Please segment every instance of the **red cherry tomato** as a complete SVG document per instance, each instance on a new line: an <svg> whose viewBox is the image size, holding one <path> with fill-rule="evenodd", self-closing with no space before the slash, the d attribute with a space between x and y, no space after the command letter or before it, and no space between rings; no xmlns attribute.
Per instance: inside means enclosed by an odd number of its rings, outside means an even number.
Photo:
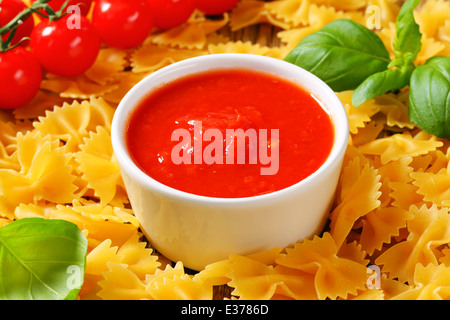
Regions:
<svg viewBox="0 0 450 320"><path fill-rule="evenodd" d="M101 0L96 2L94 6L92 20L94 25L97 29L104 43L111 47L123 49L129 49L140 45L151 32L153 25L153 20L149 4L146 0Z"/></svg>
<svg viewBox="0 0 450 320"><path fill-rule="evenodd" d="M101 39L96 29L86 17L75 14L68 14L55 21L44 20L35 27L31 35L30 46L33 52L44 69L53 74L64 77L73 77L82 74L92 66L98 55L101 44Z"/></svg>
<svg viewBox="0 0 450 320"><path fill-rule="evenodd" d="M168 29L173 28L182 24L187 21L195 9L194 0L148 0L153 14L155 26L162 29Z"/></svg>
<svg viewBox="0 0 450 320"><path fill-rule="evenodd" d="M14 18L22 11L27 8L25 4L20 0L4 0L0 2L0 27L4 26L8 23ZM25 37L29 37L32 31L34 26L34 22L32 17L29 17L18 27L11 43L11 45L17 44L21 39ZM4 42L7 40L10 33L9 32L1 37ZM29 41L25 41L20 44L25 47L27 46Z"/></svg>
<svg viewBox="0 0 450 320"><path fill-rule="evenodd" d="M0 109L13 109L21 107L25 105L33 99L39 90L42 77L42 72L39 63L32 53L24 48L20 46L0 54Z"/></svg>
<svg viewBox="0 0 450 320"><path fill-rule="evenodd" d="M229 11L235 7L239 1L240 0L195 0L195 5L197 9L208 15L217 15L222 14L228 11Z"/></svg>
<svg viewBox="0 0 450 320"><path fill-rule="evenodd" d="M93 0L70 0L67 5L66 9L73 5L78 5L80 9L80 13L85 16L89 13L91 7L92 1ZM62 6L66 1L67 0L50 0L47 4L55 11L59 11ZM45 13L44 9L39 11ZM33 0L34 3L37 0Z"/></svg>

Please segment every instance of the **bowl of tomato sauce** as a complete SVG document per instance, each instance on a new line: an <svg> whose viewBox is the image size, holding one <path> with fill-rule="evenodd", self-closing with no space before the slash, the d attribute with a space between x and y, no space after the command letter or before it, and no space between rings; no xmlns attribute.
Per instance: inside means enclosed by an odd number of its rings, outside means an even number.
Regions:
<svg viewBox="0 0 450 320"><path fill-rule="evenodd" d="M141 225L141 229L154 248L172 261L182 261L185 266L199 271L209 264L226 258L231 254L245 255L277 247L285 247L321 232L327 220L336 188L349 135L348 120L344 107L333 91L320 79L301 68L287 62L273 58L248 54L215 54L185 60L156 71L144 79L128 92L119 105L114 116L112 128L112 142L132 208Z"/></svg>

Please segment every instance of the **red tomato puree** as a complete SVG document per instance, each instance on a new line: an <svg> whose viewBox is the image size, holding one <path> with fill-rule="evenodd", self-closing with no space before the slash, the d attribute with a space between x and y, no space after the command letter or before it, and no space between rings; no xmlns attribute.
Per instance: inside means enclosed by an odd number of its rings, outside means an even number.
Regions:
<svg viewBox="0 0 450 320"><path fill-rule="evenodd" d="M141 170L154 179L175 189L198 195L222 198L250 197L270 193L294 185L312 174L324 163L330 152L334 141L334 128L329 116L312 95L294 83L269 74L240 69L219 69L184 77L156 89L144 98L130 117L126 134L127 147L132 159ZM247 140L227 140L227 132L232 129L248 133L251 129L258 137L248 135ZM238 147L245 144L245 157L238 161ZM264 151L267 156L272 155L271 164L258 153ZM262 168L272 167L272 174L262 174ZM173 136L177 132L184 132L189 137ZM205 139L208 131L215 134L213 138ZM278 139L271 139L275 136L278 131Z"/></svg>

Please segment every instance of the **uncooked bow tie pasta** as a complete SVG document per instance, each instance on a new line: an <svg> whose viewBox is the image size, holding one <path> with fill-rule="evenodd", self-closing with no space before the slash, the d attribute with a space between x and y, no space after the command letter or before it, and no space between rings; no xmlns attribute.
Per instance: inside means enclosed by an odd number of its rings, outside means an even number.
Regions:
<svg viewBox="0 0 450 320"><path fill-rule="evenodd" d="M155 28L142 44L132 49L124 50L103 45L93 66L82 75L66 78L45 72L39 92L31 102L16 110L0 110L0 247L10 225L16 221L29 218L60 219L74 223L87 240L86 263L83 282L75 298L83 300L107 299L217 299L218 288L226 288L232 294L218 298L240 299L449 299L450 273L450 141L434 135L410 120L408 112L410 100L408 86L377 96L356 107L352 103L353 90L336 92L348 115L350 137L327 227L322 233L288 248L279 247L247 256L234 254L195 273L185 269L181 261L170 261L152 248L142 233L132 210L111 144L111 123L117 105L128 91L146 76L170 64L193 57L225 53L250 53L283 59L303 40L337 19L349 19L371 28L384 44L391 59L395 59L396 20L401 8L399 2L383 0L241 0L233 10L217 16L209 16L196 9L184 24L168 30ZM420 50L415 61L417 66L436 56L450 57L450 0L426 0L413 10L422 35ZM9 299L8 294L0 293L0 299Z"/></svg>

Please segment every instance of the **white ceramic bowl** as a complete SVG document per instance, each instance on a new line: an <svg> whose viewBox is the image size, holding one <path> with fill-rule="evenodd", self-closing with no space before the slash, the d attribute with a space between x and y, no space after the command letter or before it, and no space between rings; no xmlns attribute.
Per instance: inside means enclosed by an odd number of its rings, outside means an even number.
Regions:
<svg viewBox="0 0 450 320"><path fill-rule="evenodd" d="M285 247L321 232L325 224L334 195L348 140L348 119L343 106L333 91L322 81L312 74L292 64L272 58L247 54L218 54L202 56L178 62L155 72L138 83L122 100L115 114L112 127L112 142L132 207L136 216L140 222L142 231L158 251L173 261L182 261L186 267L199 271L209 264L227 258L231 253L244 255L280 246ZM148 176L135 165L129 155L125 141L125 134L127 123L132 112L139 104L154 88L184 76L218 68L244 68L272 74L297 83L316 97L330 116L334 126L335 140L330 154L326 161L316 172L297 184L276 192L260 196L232 199L205 197L183 192L164 185Z"/></svg>

